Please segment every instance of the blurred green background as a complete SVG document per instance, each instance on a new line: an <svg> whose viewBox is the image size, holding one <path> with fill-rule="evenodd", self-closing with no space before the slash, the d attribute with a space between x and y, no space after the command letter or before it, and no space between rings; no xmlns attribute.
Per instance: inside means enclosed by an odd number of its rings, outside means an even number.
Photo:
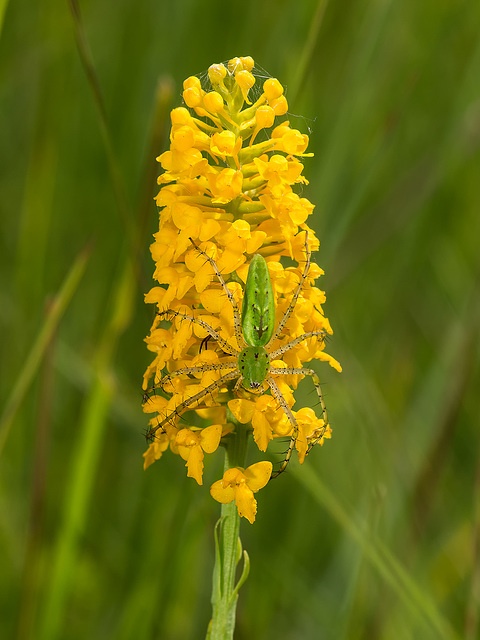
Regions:
<svg viewBox="0 0 480 640"><path fill-rule="evenodd" d="M459 0L222 2L218 1L82 0L77 18L70 2L0 2L0 137L1 285L0 638L26 639L203 639L209 618L214 525L220 510L207 491L223 465L220 453L207 464L203 488L187 477L181 459L169 454L144 473L141 454L144 450L141 378L150 356L143 342L155 312L142 303L154 272L148 248L159 219L153 201L159 169L154 160L167 146L169 108L181 105L181 81L235 55L248 55L286 86L292 125L310 134L314 158L305 160L306 196L317 205L311 222L322 241L316 260L325 270L326 312L336 333L328 349L345 367L342 375L317 362L334 431L332 439L258 494L259 510L255 525L242 522L242 537L253 567L240 595L236 639L477 639L480 595L479 525L480 505L479 409L480 141L480 3ZM314 402L309 383L300 387L298 407Z"/></svg>

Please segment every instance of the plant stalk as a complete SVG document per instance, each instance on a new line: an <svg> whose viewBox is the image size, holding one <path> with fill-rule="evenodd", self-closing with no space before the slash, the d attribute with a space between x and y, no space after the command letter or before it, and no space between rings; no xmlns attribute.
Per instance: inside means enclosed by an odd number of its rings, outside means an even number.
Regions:
<svg viewBox="0 0 480 640"><path fill-rule="evenodd" d="M248 575L249 564L248 555L243 551L244 561L243 574L235 585L236 569L242 555L242 545L239 537L240 517L234 501L221 505L221 517L215 527L215 564L213 573L212 606L213 612L207 635L207 640L232 640L234 632L238 591ZM243 425L235 421L230 413L230 418L235 425L235 433L230 436L226 447L225 464L225 470L235 467L244 467L248 440L249 425Z"/></svg>

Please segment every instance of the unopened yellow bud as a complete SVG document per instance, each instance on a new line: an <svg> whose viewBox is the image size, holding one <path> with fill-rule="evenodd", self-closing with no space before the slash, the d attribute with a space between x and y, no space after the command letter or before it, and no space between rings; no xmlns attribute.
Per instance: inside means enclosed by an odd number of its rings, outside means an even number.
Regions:
<svg viewBox="0 0 480 640"><path fill-rule="evenodd" d="M187 124L191 126L193 118L188 110L184 107L179 107L172 110L170 116L171 114L171 120L172 124L181 125L187 125Z"/></svg>
<svg viewBox="0 0 480 640"><path fill-rule="evenodd" d="M192 87L187 89L183 91L183 98L188 107L192 108L200 106L202 102L202 98L201 89L200 90L196 88Z"/></svg>
<svg viewBox="0 0 480 640"><path fill-rule="evenodd" d="M227 66L230 74L234 74L242 70L243 70L243 66L241 58L237 57L235 57L228 62Z"/></svg>
<svg viewBox="0 0 480 640"><path fill-rule="evenodd" d="M183 86L184 90L192 88L196 88L200 90L201 90L201 84L199 78L195 76L191 76L185 80L183 84Z"/></svg>
<svg viewBox="0 0 480 640"><path fill-rule="evenodd" d="M284 90L282 86L278 80L274 78L270 78L264 82L263 86L263 90L266 97L269 102L270 102L278 98L283 94Z"/></svg>
<svg viewBox="0 0 480 640"><path fill-rule="evenodd" d="M235 74L235 80L241 91L244 101L250 104L250 102L248 99L248 92L251 87L255 84L255 79L253 75L248 71L243 70Z"/></svg>
<svg viewBox="0 0 480 640"><path fill-rule="evenodd" d="M240 57L240 60L242 64L244 70L249 71L253 70L254 65L254 61L252 57L248 56L246 57Z"/></svg>
<svg viewBox="0 0 480 640"><path fill-rule="evenodd" d="M227 70L223 64L214 64L209 67L208 72L209 78L212 85L216 85L221 83L227 74Z"/></svg>
<svg viewBox="0 0 480 640"><path fill-rule="evenodd" d="M275 111L269 106L265 105L258 108L255 114L256 128L267 128L273 126L275 119Z"/></svg>
<svg viewBox="0 0 480 640"><path fill-rule="evenodd" d="M183 95L184 100L188 107L192 108L200 106L202 102L202 97L204 93L201 87L201 84L199 78L192 76L185 80L183 84L184 88Z"/></svg>
<svg viewBox="0 0 480 640"><path fill-rule="evenodd" d="M222 98L220 94L215 91L206 94L203 99L203 105L207 111L209 111L212 113L217 113L224 108L224 103Z"/></svg>
<svg viewBox="0 0 480 640"><path fill-rule="evenodd" d="M255 79L253 75L248 71L243 70L235 74L235 78L236 82L243 92L244 90L248 91L255 83Z"/></svg>
<svg viewBox="0 0 480 640"><path fill-rule="evenodd" d="M269 101L270 106L272 107L274 111L276 116L281 116L288 112L288 103L285 96L281 95L277 100Z"/></svg>
<svg viewBox="0 0 480 640"><path fill-rule="evenodd" d="M268 128L274 125L275 117L275 112L271 107L267 105L263 105L258 108L255 113L254 122L254 129L250 141L249 145L252 146L255 139L259 131L264 128Z"/></svg>

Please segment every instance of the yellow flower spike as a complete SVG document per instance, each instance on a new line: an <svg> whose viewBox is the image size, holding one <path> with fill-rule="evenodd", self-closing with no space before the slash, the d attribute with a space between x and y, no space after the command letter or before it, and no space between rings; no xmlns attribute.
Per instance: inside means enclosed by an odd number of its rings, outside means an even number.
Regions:
<svg viewBox="0 0 480 640"><path fill-rule="evenodd" d="M145 297L146 302L157 304L158 311L146 342L153 358L144 375L145 411L151 418L147 435L152 441L145 455L145 467L161 457L166 448L185 459L189 475L201 484L204 456L215 452L221 439L229 451L232 442L252 435L258 449L265 452L274 438L290 437L287 456L279 469L283 471L293 450L302 461L311 446L331 437L321 392L319 396L320 418L311 410L294 412L294 390L302 377L312 378L319 394L319 382L309 363L314 360L327 362L339 371L339 363L326 352L323 333L333 333L322 307L326 297L315 281L323 273L310 257L320 243L307 223L314 207L307 198L299 196L295 185L307 184L300 159L307 156L308 136L292 128L285 116L288 106L281 83L275 78L261 79L262 92L250 93L255 84L254 60L249 57L237 57L224 64L211 65L206 79L188 77L183 84L184 105L171 111L170 147L158 156L162 169L156 201L161 210L158 231L151 246L156 284ZM266 258L275 311L275 327L281 326L266 347L267 373L253 394L241 379L239 355L243 349L242 305L246 295L256 307L256 295L248 290L247 279L254 255ZM256 512L256 466L242 470L243 459L231 460L232 467L211 493L224 504L235 500L238 511L252 523ZM272 475L272 465L264 461L259 468L263 487ZM191 427L180 422L187 411L196 414ZM292 260L296 265L285 267L284 258Z"/></svg>
<svg viewBox="0 0 480 640"><path fill-rule="evenodd" d="M299 158L307 157L308 136L291 127L285 116L289 108L281 83L272 77L262 82L263 91L249 91L255 86L254 61L249 56L210 66L207 78L188 77L183 86L184 105L171 111L170 147L158 156L163 171L158 179L160 190L155 199L161 209L158 229L151 247L156 284L144 298L158 307L146 344L153 356L144 376L144 412L150 416L146 436L150 444L144 455L144 469L160 458L167 449L185 460L187 475L202 485L205 455L214 454L220 444L226 448L226 472L210 487L211 496L222 504L214 584L222 584L222 590L214 589L211 637L224 637L228 624L235 616L239 516L253 523L258 509L255 493L283 471L294 453L302 464L310 449L332 437L318 376L308 363L322 360L341 371L339 363L325 352L325 335L333 333L322 307L326 297L315 281L323 273L311 258L320 243L307 222L314 208L307 198L299 196L295 185L307 184ZM265 452L273 439L287 439L286 452L275 473L271 462L263 461L244 468L248 440L251 434L258 449ZM315 386L320 415L308 407L294 411L294 391L303 377ZM262 306L262 296L268 300L267 309Z"/></svg>

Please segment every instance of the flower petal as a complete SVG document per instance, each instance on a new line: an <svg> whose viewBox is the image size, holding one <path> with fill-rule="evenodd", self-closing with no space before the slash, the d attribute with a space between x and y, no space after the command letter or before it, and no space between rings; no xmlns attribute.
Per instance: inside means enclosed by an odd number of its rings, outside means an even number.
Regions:
<svg viewBox="0 0 480 640"><path fill-rule="evenodd" d="M272 473L273 467L272 463L268 461L262 461L249 466L244 473L247 478L247 483L252 491L256 492L265 486L269 481Z"/></svg>
<svg viewBox="0 0 480 640"><path fill-rule="evenodd" d="M195 479L199 485L203 485L203 469L204 467L203 462L204 454L200 446L195 446L190 448L190 451L186 465L188 469L187 476Z"/></svg>
<svg viewBox="0 0 480 640"><path fill-rule="evenodd" d="M207 453L213 453L218 448L220 441L222 433L222 424L216 424L205 428L200 432L200 436L201 446L203 450Z"/></svg>
<svg viewBox="0 0 480 640"><path fill-rule="evenodd" d="M230 485L224 486L224 481L222 479L217 481L212 485L210 489L210 493L215 500L220 503L225 504L232 502L235 498L235 493L234 488Z"/></svg>
<svg viewBox="0 0 480 640"><path fill-rule="evenodd" d="M241 399L235 399L228 402L228 407L234 416L240 423L245 424L251 422L253 414L255 410L255 403L247 400Z"/></svg>
<svg viewBox="0 0 480 640"><path fill-rule="evenodd" d="M264 414L259 411L255 411L253 415L252 422L254 439L260 451L266 451L268 444L273 437L272 434L272 429L269 423Z"/></svg>
<svg viewBox="0 0 480 640"><path fill-rule="evenodd" d="M246 484L240 484L235 491L235 502L239 515L246 518L252 525L255 520L255 516L257 511L257 503L254 497L253 492Z"/></svg>

